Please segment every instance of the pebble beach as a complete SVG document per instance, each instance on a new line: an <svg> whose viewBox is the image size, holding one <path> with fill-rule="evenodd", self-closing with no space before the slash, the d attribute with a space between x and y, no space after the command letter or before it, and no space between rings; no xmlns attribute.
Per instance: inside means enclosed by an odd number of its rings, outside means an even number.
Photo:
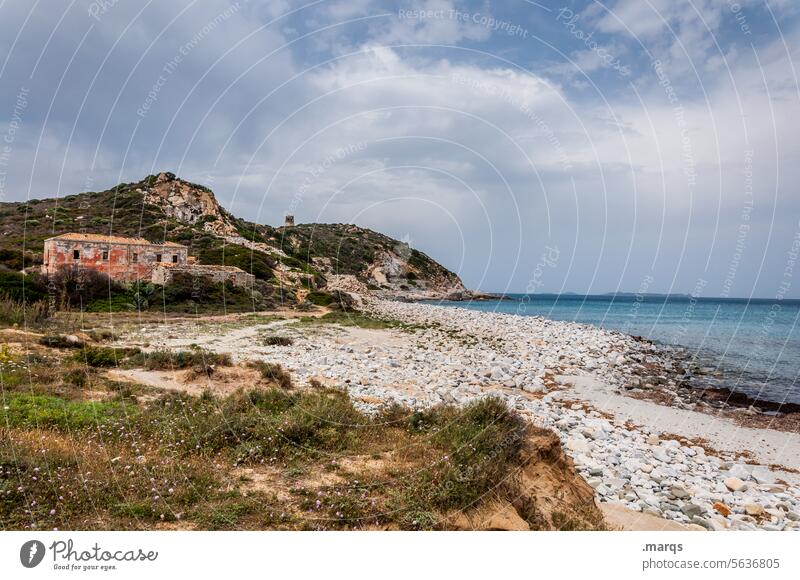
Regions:
<svg viewBox="0 0 800 580"><path fill-rule="evenodd" d="M127 344L139 342L150 348L178 348L196 344L214 351L231 353L238 361L261 359L280 363L301 383L313 378L347 389L359 407L370 412L389 402L397 402L417 409L444 403L462 405L481 397L496 396L536 425L555 430L579 472L593 488L598 502L617 504L635 512L669 520L697 530L800 530L800 438L796 433L747 426L676 398L668 404L636 396L653 376L668 385L677 379L671 353L655 344L622 333L576 323L423 304L370 299L363 302L362 310L377 317L400 321L401 328L377 329L332 325L300 328L295 319L282 319L225 330L207 329L194 323L176 324L166 334L162 327L145 325L124 339ZM259 338L267 334L292 337L292 346L265 346Z"/></svg>

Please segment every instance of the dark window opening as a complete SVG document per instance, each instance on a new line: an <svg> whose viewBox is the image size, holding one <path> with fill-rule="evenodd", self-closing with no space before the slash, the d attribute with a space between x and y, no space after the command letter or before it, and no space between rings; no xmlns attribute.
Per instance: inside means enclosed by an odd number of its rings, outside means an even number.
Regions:
<svg viewBox="0 0 800 580"><path fill-rule="evenodd" d="M160 254L156 254L156 262L161 262L162 260L162 255Z"/></svg>
<svg viewBox="0 0 800 580"><path fill-rule="evenodd" d="M75 260L79 260L80 258L80 251L78 250L73 250L73 259Z"/></svg>
<svg viewBox="0 0 800 580"><path fill-rule="evenodd" d="M102 260L108 260L109 256L109 252L107 250L103 250L102 253Z"/></svg>
<svg viewBox="0 0 800 580"><path fill-rule="evenodd" d="M177 255L173 255L172 257L172 261L173 263L177 263L178 261L178 257Z"/></svg>
<svg viewBox="0 0 800 580"><path fill-rule="evenodd" d="M133 253L132 256L132 262L134 263L138 262L138 253Z"/></svg>

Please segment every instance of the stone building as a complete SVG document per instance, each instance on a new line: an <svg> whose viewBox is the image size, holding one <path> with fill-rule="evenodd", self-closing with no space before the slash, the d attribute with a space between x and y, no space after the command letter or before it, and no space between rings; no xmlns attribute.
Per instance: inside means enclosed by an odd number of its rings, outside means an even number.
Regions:
<svg viewBox="0 0 800 580"><path fill-rule="evenodd" d="M295 226L295 220L294 215L287 215L286 214L285 219L284 227L291 227Z"/></svg>
<svg viewBox="0 0 800 580"><path fill-rule="evenodd" d="M172 242L154 244L145 239L78 233L67 233L45 240L44 247L42 273L47 276L54 274L61 268L82 268L91 269L105 274L114 280L125 282L151 278L153 269L158 263L186 264L188 260L188 247Z"/></svg>
<svg viewBox="0 0 800 580"><path fill-rule="evenodd" d="M161 263L154 266L152 274L152 283L164 286L171 282L175 274L184 273L189 275L202 277L218 283L229 282L236 286L253 287L255 280L255 276L235 266L214 265Z"/></svg>
<svg viewBox="0 0 800 580"><path fill-rule="evenodd" d="M45 240L42 273L47 276L55 274L62 268L77 268L90 269L108 275L111 279L121 282L132 282L138 280L149 280L158 285L167 285L176 273L184 273L205 278L215 282L230 282L238 286L252 287L255 281L254 276L237 267L231 266L197 264L194 257L188 257L188 247L172 242L154 244L144 239L76 233L67 233Z"/></svg>

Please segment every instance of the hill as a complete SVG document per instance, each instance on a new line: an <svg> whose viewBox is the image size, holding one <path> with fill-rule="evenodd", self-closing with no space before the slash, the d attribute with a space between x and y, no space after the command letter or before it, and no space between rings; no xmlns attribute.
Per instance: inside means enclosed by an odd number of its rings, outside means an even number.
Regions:
<svg viewBox="0 0 800 580"><path fill-rule="evenodd" d="M459 297L466 291L459 277L423 253L385 235L350 224L307 224L278 228L250 222L234 216L219 204L212 190L204 186L183 180L167 171L133 183L123 183L102 192L86 192L58 198L35 199L25 202L0 203L0 269L14 271L34 268L42 263L43 240L56 235L72 232L138 237L154 242L174 241L188 246L190 256L196 257L200 263L236 266L253 274L264 289L274 290L282 300L301 300L313 292L343 290L380 293L384 297L418 298Z"/></svg>

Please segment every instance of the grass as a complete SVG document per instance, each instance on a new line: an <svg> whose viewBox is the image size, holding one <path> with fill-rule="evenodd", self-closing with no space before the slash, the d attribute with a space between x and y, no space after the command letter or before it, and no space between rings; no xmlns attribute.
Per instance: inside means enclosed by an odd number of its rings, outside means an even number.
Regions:
<svg viewBox="0 0 800 580"><path fill-rule="evenodd" d="M75 353L74 358L76 361L83 362L90 367L103 368L114 367L118 366L123 360L140 354L139 348L119 348L92 346L86 345L79 351Z"/></svg>
<svg viewBox="0 0 800 580"><path fill-rule="evenodd" d="M164 370L185 369L199 366L205 368L216 366L231 366L232 360L228 353L216 353L199 348L191 350L172 351L168 350L158 350L151 352L140 352L130 358L126 361L126 366L133 367L140 367L150 370Z"/></svg>
<svg viewBox="0 0 800 580"><path fill-rule="evenodd" d="M0 296L0 323L8 325L29 326L36 326L46 321L50 315L50 309L47 302L43 300L34 301L32 302L15 300L8 294L2 293Z"/></svg>
<svg viewBox="0 0 800 580"><path fill-rule="evenodd" d="M398 328L402 327L402 323L395 321L376 317L359 312L332 311L320 317L301 317L298 323L302 326L311 326L323 324L337 324L343 326L352 326L369 329L377 329Z"/></svg>
<svg viewBox="0 0 800 580"><path fill-rule="evenodd" d="M284 336L270 335L272 336L267 336L262 339L262 343L266 346L292 346L293 342L292 338Z"/></svg>
<svg viewBox="0 0 800 580"><path fill-rule="evenodd" d="M68 401L58 397L43 395L32 395L24 393L15 393L3 401L4 408L0 413L3 424L13 427L38 428L52 428L68 432L93 428L102 428L124 417L126 413L124 405L116 402Z"/></svg>
<svg viewBox="0 0 800 580"><path fill-rule="evenodd" d="M207 529L357 529L372 526L406 529L448 529L450 514L467 512L487 501L503 500L526 507L518 512L533 526L544 527L543 521L519 484L530 427L499 400L488 398L462 408L446 406L415 412L397 405L385 407L379 414L366 415L357 408L345 392L316 383L310 388L286 389L293 379L279 365L256 363L266 383L219 397L207 392L197 398L183 393L149 390L142 399L132 395L149 388L112 382L99 370L73 358L87 352L51 349L52 356L20 363L9 352L10 371L0 367L3 389L0 395L0 511L0 529L154 529L165 526ZM188 367L215 357L220 364L231 363L225 356L198 350L125 355L122 364L146 364L147 368ZM591 517L578 518L566 508L557 514L562 526L582 530ZM95 359L107 362L124 353L95 346L102 354Z"/></svg>
<svg viewBox="0 0 800 580"><path fill-rule="evenodd" d="M280 364L274 363L270 363L263 361L251 361L247 364L252 368L258 370L264 380L282 389L287 390L291 389L293 386L290 374L283 369Z"/></svg>

